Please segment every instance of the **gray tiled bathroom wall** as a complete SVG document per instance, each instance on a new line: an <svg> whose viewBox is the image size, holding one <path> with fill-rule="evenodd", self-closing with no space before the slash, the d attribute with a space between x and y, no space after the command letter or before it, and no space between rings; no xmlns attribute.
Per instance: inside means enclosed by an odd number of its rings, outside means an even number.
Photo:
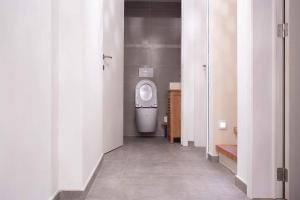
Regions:
<svg viewBox="0 0 300 200"><path fill-rule="evenodd" d="M138 78L138 70L140 67L147 66L153 67L154 71L154 77L149 79L155 82L158 89L158 117L157 130L154 135L159 136L163 135L164 131L161 125L167 112L167 99L169 82L180 82L181 64L181 3L145 2L131 2L125 2L125 48L124 99L124 136L135 136L140 134L136 132L135 119L135 107L134 103L135 93L135 87L138 82L144 78Z"/></svg>

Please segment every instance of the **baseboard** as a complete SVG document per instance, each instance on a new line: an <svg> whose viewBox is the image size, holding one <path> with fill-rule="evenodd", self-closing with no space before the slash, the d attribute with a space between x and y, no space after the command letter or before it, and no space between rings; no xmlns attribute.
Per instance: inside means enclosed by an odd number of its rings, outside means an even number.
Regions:
<svg viewBox="0 0 300 200"><path fill-rule="evenodd" d="M85 189L82 191L61 191L57 193L53 199L54 200L72 200L70 199L79 200L83 200L85 199L87 195L90 190L90 189L96 178L96 176L98 173L101 167L103 159L103 155L102 155L95 169L91 174L90 178L85 185Z"/></svg>
<svg viewBox="0 0 300 200"><path fill-rule="evenodd" d="M194 142L194 146L197 147L206 148L206 146L197 142Z"/></svg>
<svg viewBox="0 0 300 200"><path fill-rule="evenodd" d="M61 192L57 192L55 196L54 196L52 200L59 200L60 198L59 197Z"/></svg>
<svg viewBox="0 0 300 200"><path fill-rule="evenodd" d="M49 199L50 200L55 200L57 197L59 193L59 191L55 192Z"/></svg>
<svg viewBox="0 0 300 200"><path fill-rule="evenodd" d="M247 185L237 176L235 176L235 184L240 190L246 194L247 194Z"/></svg>
<svg viewBox="0 0 300 200"><path fill-rule="evenodd" d="M208 155L207 159L211 162L219 162L219 156L214 156L208 153Z"/></svg>
<svg viewBox="0 0 300 200"><path fill-rule="evenodd" d="M79 200L84 200L85 198L85 191L60 191L53 200L72 200L70 199Z"/></svg>
<svg viewBox="0 0 300 200"><path fill-rule="evenodd" d="M101 167L101 166L103 159L104 154L103 153L98 161L97 165L93 171L90 175L89 179L86 182L84 186L86 193L87 194L95 180L98 173Z"/></svg>
<svg viewBox="0 0 300 200"><path fill-rule="evenodd" d="M237 161L233 160L225 155L221 153L219 153L219 163L226 167L228 169L235 175L237 174Z"/></svg>
<svg viewBox="0 0 300 200"><path fill-rule="evenodd" d="M181 145L185 147L188 147L189 143L188 145L188 141L184 141L182 137L181 140Z"/></svg>
<svg viewBox="0 0 300 200"><path fill-rule="evenodd" d="M194 141L188 141L188 146L194 146Z"/></svg>

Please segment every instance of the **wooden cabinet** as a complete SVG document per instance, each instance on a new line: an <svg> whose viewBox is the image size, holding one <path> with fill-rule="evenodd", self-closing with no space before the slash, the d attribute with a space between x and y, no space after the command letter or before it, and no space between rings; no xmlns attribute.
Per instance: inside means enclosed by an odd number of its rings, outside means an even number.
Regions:
<svg viewBox="0 0 300 200"><path fill-rule="evenodd" d="M168 99L168 138L171 143L174 143L174 139L180 139L181 135L181 91L179 90L169 90Z"/></svg>

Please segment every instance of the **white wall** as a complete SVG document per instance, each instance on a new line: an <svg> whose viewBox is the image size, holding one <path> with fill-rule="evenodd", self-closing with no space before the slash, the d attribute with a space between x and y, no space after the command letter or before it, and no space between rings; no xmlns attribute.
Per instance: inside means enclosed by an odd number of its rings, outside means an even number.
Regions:
<svg viewBox="0 0 300 200"><path fill-rule="evenodd" d="M237 94L238 98L238 107L237 111L238 119L237 123L238 129L238 156L237 173L237 177L245 183L248 184L250 180L249 174L248 174L250 163L251 142L252 126L252 5L251 0L247 0L243 1L237 1L237 74L238 90Z"/></svg>
<svg viewBox="0 0 300 200"><path fill-rule="evenodd" d="M206 81L207 73L203 65L207 65L207 0L191 0L189 1L182 1L182 73L182 117L181 115L182 125L181 131L182 137L182 144L186 146L189 141L194 141L196 146L206 146L207 124L207 113L206 96L207 88Z"/></svg>
<svg viewBox="0 0 300 200"><path fill-rule="evenodd" d="M274 80L276 73L274 73L275 64L274 57L276 30L274 22L275 1L263 0L250 1L238 1L238 169L237 176L247 184L248 194L249 198L274 198L275 193L274 182L275 167L274 144L276 135L273 130L275 119L275 111L273 105L277 94L274 89L276 83Z"/></svg>
<svg viewBox="0 0 300 200"><path fill-rule="evenodd" d="M83 83L83 56L84 38L83 31L84 21L83 9L84 5L82 0L60 0L59 5L58 34L59 32L58 43L58 62L59 92L58 96L59 100L59 131L58 135L59 173L59 188L63 190L68 190L72 189L76 190L81 189L82 185L82 127Z"/></svg>
<svg viewBox="0 0 300 200"><path fill-rule="evenodd" d="M275 67L273 60L273 50L275 46L273 37L276 37L276 29L273 25L273 21L274 1L266 0L254 0L253 3L253 87L253 119L252 152L252 170L249 172L252 173L252 184L250 187L254 198L268 198L273 197L273 182L276 177L273 177L275 166L273 166L273 139L274 135L273 130L273 116L275 113L272 106L274 96L273 95L273 70Z"/></svg>
<svg viewBox="0 0 300 200"><path fill-rule="evenodd" d="M52 8L51 6L52 11L51 13L52 17L51 21L52 29L51 34L52 32L52 50L51 48L52 56L52 86L52 114L51 118L52 122L52 174L52 191L54 191L53 196L59 190L58 181L58 167L59 169L58 160L58 150L59 116L59 100L58 96L59 92L59 80L58 71L59 73L58 64L58 36L59 38L58 27L59 23L58 22L59 5L58 0L52 0Z"/></svg>
<svg viewBox="0 0 300 200"><path fill-rule="evenodd" d="M1 80L0 89L1 93L0 104L0 163L0 182L1 199L8 200L33 200L50 199L60 190L83 190L103 154L102 147L102 54L101 1L94 0L84 1L56 0L39 2L30 0L25 2L16 0L0 2L0 74Z"/></svg>
<svg viewBox="0 0 300 200"><path fill-rule="evenodd" d="M85 1L85 21L84 50L83 91L83 128L82 132L83 146L83 186L85 187L95 169L103 155L103 118L102 89L103 84L102 81L103 77L102 66L102 47L103 43L102 32L102 0L92 0L88 1Z"/></svg>
<svg viewBox="0 0 300 200"><path fill-rule="evenodd" d="M16 0L5 0L0 2L0 77L1 81L0 88L0 176L0 185L1 199L6 200L35 200L48 199L54 192L51 182L52 172L51 142L52 138L51 133L51 67L52 63L51 59L51 1L47 0L40 2L33 0L24 1Z"/></svg>

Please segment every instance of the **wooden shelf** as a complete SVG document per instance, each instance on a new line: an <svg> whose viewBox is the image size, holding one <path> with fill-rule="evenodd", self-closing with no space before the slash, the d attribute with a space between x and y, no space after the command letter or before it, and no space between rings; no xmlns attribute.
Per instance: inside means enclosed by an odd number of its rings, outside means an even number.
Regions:
<svg viewBox="0 0 300 200"><path fill-rule="evenodd" d="M181 92L180 90L169 90L168 101L168 137L170 142L173 143L175 139L179 139L181 136Z"/></svg>

